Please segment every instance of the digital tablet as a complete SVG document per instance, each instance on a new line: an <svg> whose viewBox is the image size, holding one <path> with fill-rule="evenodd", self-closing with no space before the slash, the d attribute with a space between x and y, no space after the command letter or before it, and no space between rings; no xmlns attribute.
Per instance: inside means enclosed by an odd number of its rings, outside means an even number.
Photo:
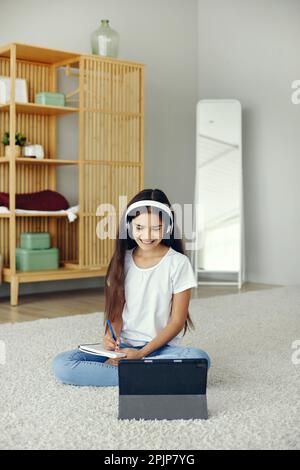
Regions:
<svg viewBox="0 0 300 470"><path fill-rule="evenodd" d="M208 415L206 391L207 387L207 375L208 363L207 359L193 358L154 359L150 356L140 360L130 360L124 359L120 360L118 369L119 385L119 419L207 419Z"/></svg>

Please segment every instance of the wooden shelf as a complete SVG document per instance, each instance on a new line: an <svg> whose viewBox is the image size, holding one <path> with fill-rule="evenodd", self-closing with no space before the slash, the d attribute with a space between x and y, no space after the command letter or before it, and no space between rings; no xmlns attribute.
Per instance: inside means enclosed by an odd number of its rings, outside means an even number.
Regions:
<svg viewBox="0 0 300 470"><path fill-rule="evenodd" d="M20 213L16 213L16 217L24 217L22 218L31 217L46 217L63 218L68 216L65 214L36 214ZM79 215L79 213L75 215L78 217Z"/></svg>
<svg viewBox="0 0 300 470"><path fill-rule="evenodd" d="M19 283L35 282L50 281L68 279L75 279L96 277L105 276L107 269L106 267L94 269L75 269L63 267L58 268L60 269L54 270L33 271L27 272L23 272L17 271L16 274ZM11 282L11 270L8 268L3 268L3 277L5 282Z"/></svg>
<svg viewBox="0 0 300 470"><path fill-rule="evenodd" d="M32 62L37 62L45 64L53 64L64 61L69 60L76 60L80 54L78 53L71 52L42 47L33 45L17 43L12 43L2 47L0 51L0 55L3 57L10 58L10 48L12 44L16 44L16 56L18 60L24 60Z"/></svg>
<svg viewBox="0 0 300 470"><path fill-rule="evenodd" d="M15 160L17 164L31 164L36 165L34 164L41 165L45 164L54 165L78 165L81 163L77 160L70 160L58 159L52 158L54 159L45 158L40 160L38 159L26 157L17 157ZM105 165L113 166L121 167L119 166L140 167L144 166L142 162L134 161L102 160L90 160L86 159L82 161L84 164L95 165ZM7 157L0 157L0 164L9 163L10 159Z"/></svg>
<svg viewBox="0 0 300 470"><path fill-rule="evenodd" d="M17 157L16 160L15 160L17 164L26 164L31 165L29 164L44 165L42 164L49 165L62 165L60 166L67 165L77 165L79 164L78 160L71 160L55 159L43 158L45 159L40 159L25 157ZM10 159L6 157L0 157L0 164L3 163L9 163Z"/></svg>
<svg viewBox="0 0 300 470"><path fill-rule="evenodd" d="M62 262L63 267L74 270L76 270L80 269L80 266L78 262L72 261L74 262L70 261L64 261L66 262Z"/></svg>
<svg viewBox="0 0 300 470"><path fill-rule="evenodd" d="M79 109L72 107L61 107L45 105L41 105L33 103L16 103L16 112L19 113L29 114L44 115L64 115L74 113L78 113ZM9 104L0 104L0 111L7 112L11 109Z"/></svg>
<svg viewBox="0 0 300 470"><path fill-rule="evenodd" d="M36 45L20 43L10 43L0 47L0 57L9 58L10 56L10 49L12 45L16 45L16 56L17 60L22 60L44 64L60 65L60 63L71 63L73 68L79 68L79 60L81 56L96 60L100 58L98 55L90 54L79 52L73 52L43 47ZM108 62L132 65L138 67L143 67L143 64L138 62L102 56L101 59L104 62Z"/></svg>
<svg viewBox="0 0 300 470"><path fill-rule="evenodd" d="M16 158L16 163L34 164L41 165L45 164L52 165L77 165L79 164L78 160L71 160L55 159L51 159L47 158L41 159L28 158L24 157L25 158Z"/></svg>

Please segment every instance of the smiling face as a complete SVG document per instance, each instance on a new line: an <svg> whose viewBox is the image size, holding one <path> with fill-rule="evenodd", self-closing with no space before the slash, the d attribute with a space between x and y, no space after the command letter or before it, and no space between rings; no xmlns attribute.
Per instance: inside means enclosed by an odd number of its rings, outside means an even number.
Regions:
<svg viewBox="0 0 300 470"><path fill-rule="evenodd" d="M144 250L150 250L154 247L159 245L163 237L164 229L164 221L159 219L159 215L151 212L152 213L143 213L134 218L131 223L132 225L132 235L139 247Z"/></svg>

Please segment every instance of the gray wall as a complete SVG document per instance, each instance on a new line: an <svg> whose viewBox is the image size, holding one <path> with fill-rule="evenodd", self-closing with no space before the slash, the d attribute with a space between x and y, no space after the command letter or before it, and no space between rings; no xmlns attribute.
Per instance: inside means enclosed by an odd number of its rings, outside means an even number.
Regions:
<svg viewBox="0 0 300 470"><path fill-rule="evenodd" d="M119 32L121 40L119 57L129 60L138 61L146 64L145 71L145 187L158 187L165 191L172 203L191 203L193 199L193 186L195 159L195 110L197 94L197 0L50 0L0 0L0 45L12 42L21 42L66 50L90 53L90 34L97 28L101 18L111 19L111 26ZM21 285L21 293L76 288L99 285L99 279ZM75 170L68 168L61 171L59 178L59 189L69 198L71 203L76 203L76 192L74 188ZM77 126L73 116L64 119L59 135L65 133L72 138L72 129ZM60 155L69 156L69 152L76 151L74 144L60 147ZM8 285L0 286L0 295L8 295Z"/></svg>
<svg viewBox="0 0 300 470"><path fill-rule="evenodd" d="M300 106L291 104L291 82L300 78L300 70L297 47L300 41L300 2L295 0L150 0L53 0L0 0L0 45L16 41L81 52L90 52L89 36L101 18L110 18L112 27L119 31L121 37L120 58L145 62L145 187L158 187L165 190L172 202L188 203L193 201L195 153L195 108L198 98L238 98L243 106L244 191L245 195L246 276L248 281L281 284L298 284L300 280L300 267L298 251L300 235L300 193L298 180L300 172L299 143ZM23 285L20 293L94 286L100 285L98 279ZM59 189L75 204L77 195L74 186L75 172L72 168L63 170L59 178ZM76 124L71 116L64 122L59 135L66 132L70 137ZM8 295L8 285L0 287L0 295ZM66 155L75 149L68 146L60 150Z"/></svg>
<svg viewBox="0 0 300 470"><path fill-rule="evenodd" d="M291 82L300 78L300 65L298 47L300 40L299 20L300 16L300 1L294 0L198 0L198 99L209 98L235 98L240 100L243 106L243 137L246 257L246 276L248 281L282 284L299 284L300 280L299 248L300 244L300 191L299 187L300 163L299 153L300 143L300 105L291 104Z"/></svg>

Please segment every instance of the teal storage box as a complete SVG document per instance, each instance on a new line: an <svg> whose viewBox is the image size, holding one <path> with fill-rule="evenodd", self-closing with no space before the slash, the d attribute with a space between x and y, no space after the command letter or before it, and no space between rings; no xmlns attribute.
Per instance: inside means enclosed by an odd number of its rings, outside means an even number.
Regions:
<svg viewBox="0 0 300 470"><path fill-rule="evenodd" d="M63 93L43 92L42 92L35 95L35 103L38 104L44 105L59 106L65 106L65 96Z"/></svg>
<svg viewBox="0 0 300 470"><path fill-rule="evenodd" d="M44 250L32 250L17 248L16 251L16 267L18 271L26 272L29 271L55 270L59 268L59 250L56 248L52 248Z"/></svg>
<svg viewBox="0 0 300 470"><path fill-rule="evenodd" d="M35 233L31 233L27 232L29 233L21 233L20 236L20 248L25 249L33 250L48 249L51 247L51 242L50 233L46 232Z"/></svg>

